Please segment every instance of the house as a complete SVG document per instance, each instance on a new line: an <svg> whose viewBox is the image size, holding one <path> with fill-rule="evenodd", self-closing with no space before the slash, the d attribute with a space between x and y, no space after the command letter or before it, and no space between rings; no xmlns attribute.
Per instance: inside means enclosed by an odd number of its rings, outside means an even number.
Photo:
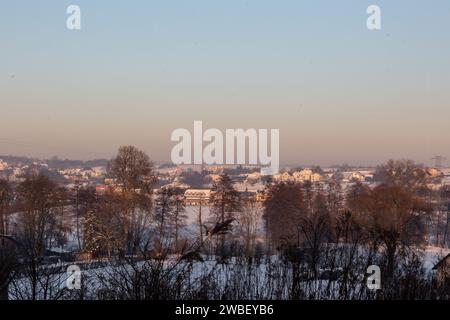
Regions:
<svg viewBox="0 0 450 320"><path fill-rule="evenodd" d="M427 171L428 175L432 177L433 178L439 177L444 175L444 173L440 170L436 168L428 168Z"/></svg>
<svg viewBox="0 0 450 320"><path fill-rule="evenodd" d="M322 180L321 174L315 173L310 169L305 169L303 170L294 172L293 175L294 180L297 182L303 182L307 181L314 182L318 182Z"/></svg>
<svg viewBox="0 0 450 320"><path fill-rule="evenodd" d="M187 190L186 190L184 195L185 197L185 201L186 205L197 206L195 205L205 204L209 202L210 196L211 191L208 189L189 189Z"/></svg>
<svg viewBox="0 0 450 320"><path fill-rule="evenodd" d="M254 172L246 175L245 183L252 184L254 184L260 181L261 181L261 173L259 172Z"/></svg>
<svg viewBox="0 0 450 320"><path fill-rule="evenodd" d="M353 171L349 172L344 172L343 175L343 181L346 182L363 182L365 181L365 177L361 172L357 171Z"/></svg>
<svg viewBox="0 0 450 320"><path fill-rule="evenodd" d="M436 270L436 277L438 284L438 285L442 286L446 283L450 281L450 254L448 254L448 255L439 261L433 268L433 270Z"/></svg>
<svg viewBox="0 0 450 320"><path fill-rule="evenodd" d="M286 182L290 182L294 181L294 178L287 172L282 172L284 173L280 173L273 176L275 177L273 177L275 181Z"/></svg>
<svg viewBox="0 0 450 320"><path fill-rule="evenodd" d="M4 161L0 159L0 171L5 170L9 167L8 166L7 162Z"/></svg>
<svg viewBox="0 0 450 320"><path fill-rule="evenodd" d="M264 202L266 199L266 193L263 191L257 191L256 194L256 202Z"/></svg>

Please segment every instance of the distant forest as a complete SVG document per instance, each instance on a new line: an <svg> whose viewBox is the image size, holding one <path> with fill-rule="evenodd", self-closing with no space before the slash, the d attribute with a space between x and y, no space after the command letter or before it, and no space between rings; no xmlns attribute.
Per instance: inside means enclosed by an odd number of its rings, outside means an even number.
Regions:
<svg viewBox="0 0 450 320"><path fill-rule="evenodd" d="M57 157L53 157L50 159L44 159L26 157L6 155L0 155L0 159L1 159L9 163L13 163L32 164L33 162L40 161L47 163L50 167L58 169L63 169L77 167L87 167L106 166L109 160L105 159L98 159L85 161L79 160L60 159Z"/></svg>

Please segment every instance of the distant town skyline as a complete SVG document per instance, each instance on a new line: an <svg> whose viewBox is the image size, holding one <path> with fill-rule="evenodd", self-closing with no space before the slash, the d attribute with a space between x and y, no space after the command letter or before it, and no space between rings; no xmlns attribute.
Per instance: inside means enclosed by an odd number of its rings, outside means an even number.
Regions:
<svg viewBox="0 0 450 320"><path fill-rule="evenodd" d="M280 130L280 162L281 166L315 164L325 166L334 164L375 165L391 159L411 159L420 163L433 164L431 158L437 155L450 156L447 152L450 129L450 38L449 1L359 1L353 0L304 2L289 0L281 2L262 0L213 2L209 1L151 1L136 4L81 1L47 1L31 2L20 0L1 4L0 37L2 44L0 55L0 154L49 158L55 155L61 158L88 160L113 157L120 145L134 145L148 153L155 162L170 162L170 154L174 143L170 141L171 132L178 128L192 129L193 120L201 120L208 128L263 128ZM382 10L382 31L369 31L366 27L366 8L375 2ZM79 4L82 14L82 30L66 29L66 6Z"/></svg>
<svg viewBox="0 0 450 320"><path fill-rule="evenodd" d="M334 168L344 166L349 166L355 168L374 168L384 164L391 160L413 160L416 164L445 169L450 168L450 163L446 157L439 166L431 156L427 161L421 162L414 159L401 158L395 159L386 159L378 163L369 164L348 162L336 163L313 163L280 163L280 169L311 168L315 166L319 166L323 168ZM61 157L57 155L40 157L31 155L0 154L0 163L6 159L4 158L26 158L29 160L35 159L43 162L55 160L64 161L78 161L86 163L93 162L100 162L109 161L115 157L116 152L109 157L87 158L73 158ZM169 160L166 161L162 160L156 160L149 154L151 162L155 165L171 165L175 167L192 168L201 168L202 166L209 167L237 167L242 165L236 164L232 165L222 164L214 164L210 165L206 164L201 165L191 164L183 164L179 165L175 164ZM260 165L254 165L244 164L243 167L264 167ZM10 161L6 161L8 164Z"/></svg>

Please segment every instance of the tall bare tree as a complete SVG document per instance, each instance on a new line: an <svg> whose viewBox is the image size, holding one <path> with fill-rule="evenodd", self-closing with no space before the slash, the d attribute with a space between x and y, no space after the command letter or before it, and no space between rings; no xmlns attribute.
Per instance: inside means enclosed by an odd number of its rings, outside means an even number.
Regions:
<svg viewBox="0 0 450 320"><path fill-rule="evenodd" d="M115 183L113 195L120 204L117 216L122 232L123 251L132 254L136 253L145 241L144 237L151 219L151 207L152 201L151 197L156 178L153 171L153 166L147 154L133 146L124 146L119 148L117 156L111 160L108 169L109 176L113 178Z"/></svg>
<svg viewBox="0 0 450 320"><path fill-rule="evenodd" d="M174 201L172 191L170 188L161 188L156 192L155 205L154 212L155 210L155 220L158 225L159 235L159 241L162 242L166 239L167 231L171 219L174 211Z"/></svg>
<svg viewBox="0 0 450 320"><path fill-rule="evenodd" d="M350 207L356 215L362 226L367 232L368 238L371 242L374 248L382 245L385 251L387 276L392 278L395 267L396 258L400 250L403 250L413 245L419 245L423 243L425 239L425 232L424 219L430 212L430 206L421 198L416 195L411 189L398 185L383 185L378 186L372 190L363 188L356 193L352 194L353 198L348 200Z"/></svg>
<svg viewBox="0 0 450 320"><path fill-rule="evenodd" d="M13 192L12 188L10 184L7 180L0 179L0 234L6 235L8 232L8 217L10 213L13 196Z"/></svg>
<svg viewBox="0 0 450 320"><path fill-rule="evenodd" d="M45 269L40 266L43 260L46 250L55 244L54 239L55 232L59 226L58 221L58 216L61 206L63 206L66 198L65 191L43 174L37 174L26 178L17 188L18 215L17 222L16 235L17 241L21 244L20 248L20 252L23 262L23 270L30 284L29 298L34 300L39 298L41 294L46 292L48 283L42 280L46 276Z"/></svg>
<svg viewBox="0 0 450 320"><path fill-rule="evenodd" d="M280 182L282 183L273 183L268 185L265 191L266 196L264 203L264 218L266 225L266 229L270 242L277 245L287 242L294 243L299 243L299 231L298 226L301 218L308 214L307 210L309 203L305 197L306 191L303 190L301 184Z"/></svg>
<svg viewBox="0 0 450 320"><path fill-rule="evenodd" d="M224 224L227 221L235 219L235 215L241 208L241 201L239 193L234 187L231 179L228 174L224 173L220 175L220 176L217 182L214 183L211 192L210 198L211 212L215 215L216 219L216 223ZM220 250L222 259L225 259L225 234L220 235Z"/></svg>
<svg viewBox="0 0 450 320"><path fill-rule="evenodd" d="M178 250L179 237L181 228L185 225L185 222L187 218L183 190L176 188L172 189L173 205L174 206L173 213L171 219L171 223L174 230L174 236L175 250Z"/></svg>
<svg viewBox="0 0 450 320"><path fill-rule="evenodd" d="M228 174L225 173L220 175L218 181L213 184L211 191L210 200L211 208L213 213L216 217L216 222L223 223L227 219L233 219L235 214L240 210L241 206L240 197L238 191L234 188L232 180Z"/></svg>
<svg viewBox="0 0 450 320"><path fill-rule="evenodd" d="M0 179L0 300L8 300L8 290L9 284L13 278L14 272L18 267L17 246L8 236L9 231L9 216L11 213L11 209L13 198L13 190L8 180Z"/></svg>
<svg viewBox="0 0 450 320"><path fill-rule="evenodd" d="M422 186L428 181L430 180L430 176L428 174L426 169L421 165L415 163L411 160L390 160L385 164L381 165L377 167L374 175L374 179L384 184L391 185L400 185L412 189L416 190Z"/></svg>
<svg viewBox="0 0 450 320"><path fill-rule="evenodd" d="M135 191L139 190L145 193L151 193L153 186L156 181L153 170L153 165L148 155L144 151L140 150L133 146L123 146L119 148L118 153L115 158L112 159L108 167L108 172L111 177L115 179L120 186L122 188L126 191Z"/></svg>
<svg viewBox="0 0 450 320"><path fill-rule="evenodd" d="M256 242L258 235L258 231L262 221L262 209L260 205L256 201L255 196L248 196L242 198L242 208L237 216L237 220L239 224L240 228L245 244L245 252L248 257L254 252Z"/></svg>

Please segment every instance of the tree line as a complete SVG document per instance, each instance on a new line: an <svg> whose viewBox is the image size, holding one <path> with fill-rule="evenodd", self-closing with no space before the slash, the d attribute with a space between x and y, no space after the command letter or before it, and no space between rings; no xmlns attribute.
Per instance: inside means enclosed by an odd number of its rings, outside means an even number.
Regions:
<svg viewBox="0 0 450 320"><path fill-rule="evenodd" d="M449 246L448 206L450 193L446 187L436 190L429 189L426 169L409 161L390 161L376 169L377 184L374 188L358 182L343 190L340 181L333 179L325 183L288 183L267 181L263 202L257 202L253 194L236 191L231 177L224 172L213 185L209 201L205 204L211 211L212 220L202 221L200 207L198 228L193 237L185 236L186 212L183 190L169 187L154 190L157 180L153 165L147 154L131 145L120 148L108 166L108 175L114 182L112 189L102 195L89 188L69 192L44 174L25 176L23 181L14 185L5 180L0 180L0 231L2 243L0 253L0 288L3 298L13 289L16 298L30 299L57 298L198 298L206 296L235 298L236 291L243 298L334 298L347 299L370 298L419 298L448 297L448 287L437 286L425 271L423 247L429 243L444 247ZM103 259L108 266L115 266L105 274L97 275L95 285L101 284L95 295L77 294L56 288L55 270L47 267L50 263L48 256L58 248L63 248L74 233L77 247L77 259ZM370 293L364 285L366 267L374 264L381 266L384 289ZM233 285L221 283L223 277L237 280ZM129 290L138 286L143 290L139 295ZM199 263L206 266L201 272L193 270ZM244 287L243 283L254 287L256 291Z"/></svg>

